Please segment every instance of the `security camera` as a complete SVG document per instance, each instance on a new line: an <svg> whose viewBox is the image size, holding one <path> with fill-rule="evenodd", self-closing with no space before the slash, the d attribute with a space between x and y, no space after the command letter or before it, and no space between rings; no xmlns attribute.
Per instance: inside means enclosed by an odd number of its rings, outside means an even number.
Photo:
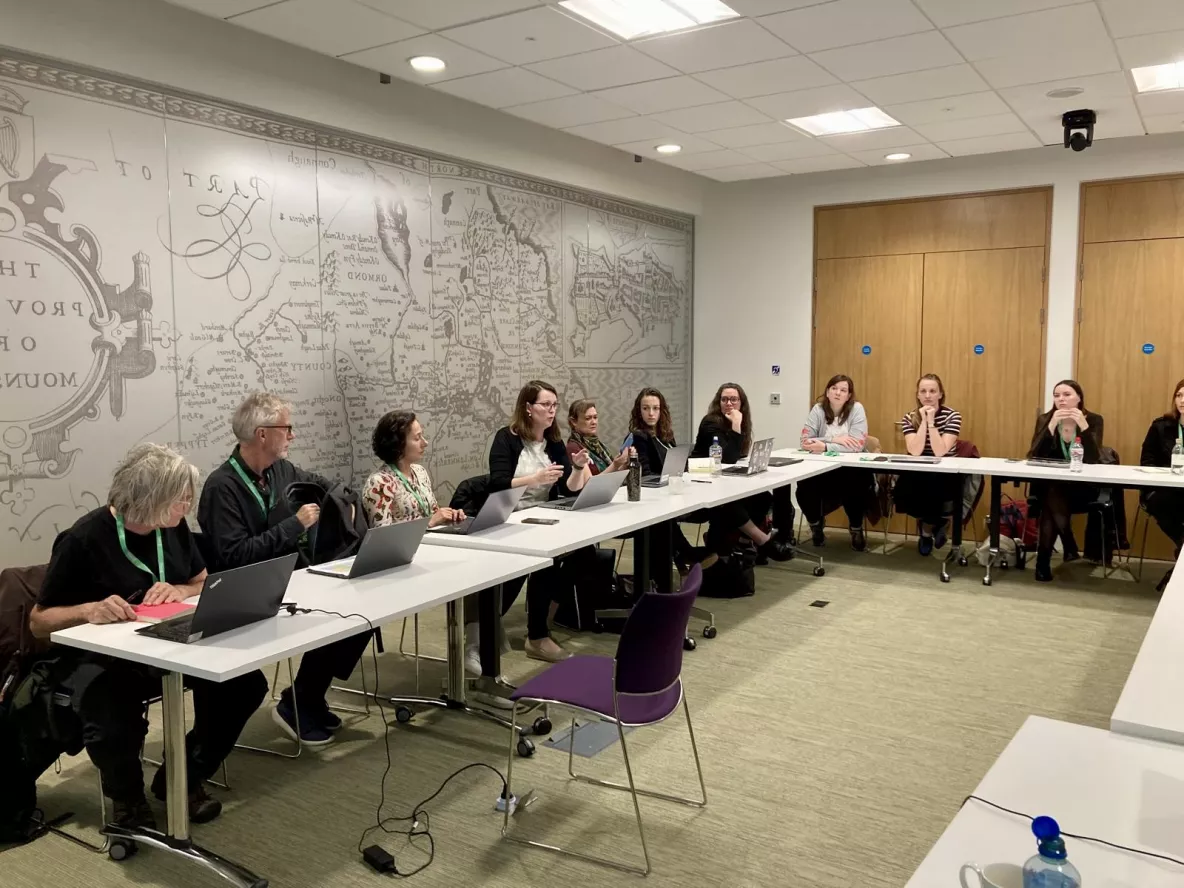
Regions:
<svg viewBox="0 0 1184 888"><path fill-rule="evenodd" d="M391 75L384 73L380 72L379 76L379 80L380 84L384 85L388 85L392 83Z"/></svg>
<svg viewBox="0 0 1184 888"><path fill-rule="evenodd" d="M1097 118L1096 112L1088 108L1066 112L1062 116L1062 124L1064 128L1064 146L1078 152L1083 151L1092 145L1094 128Z"/></svg>
<svg viewBox="0 0 1184 888"><path fill-rule="evenodd" d="M633 159L635 163L643 163L643 157L638 154L634 154Z"/></svg>

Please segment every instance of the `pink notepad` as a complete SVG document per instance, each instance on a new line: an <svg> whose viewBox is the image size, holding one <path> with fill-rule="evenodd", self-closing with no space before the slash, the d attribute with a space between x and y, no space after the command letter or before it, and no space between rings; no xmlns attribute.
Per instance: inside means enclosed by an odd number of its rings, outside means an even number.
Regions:
<svg viewBox="0 0 1184 888"><path fill-rule="evenodd" d="M138 605L132 606L138 622L156 623L193 610L197 605L180 602L171 602L154 605Z"/></svg>

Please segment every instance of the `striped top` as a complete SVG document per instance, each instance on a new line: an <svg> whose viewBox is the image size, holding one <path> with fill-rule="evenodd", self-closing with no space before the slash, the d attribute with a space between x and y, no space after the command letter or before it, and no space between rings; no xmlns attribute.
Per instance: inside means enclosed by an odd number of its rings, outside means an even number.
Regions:
<svg viewBox="0 0 1184 888"><path fill-rule="evenodd" d="M952 434L956 436L960 434L962 418L960 413L947 406L943 405L938 410L934 418L934 424L941 434ZM906 435L918 433L912 413L905 415L901 421L902 432ZM927 435L922 455L933 456L933 449Z"/></svg>

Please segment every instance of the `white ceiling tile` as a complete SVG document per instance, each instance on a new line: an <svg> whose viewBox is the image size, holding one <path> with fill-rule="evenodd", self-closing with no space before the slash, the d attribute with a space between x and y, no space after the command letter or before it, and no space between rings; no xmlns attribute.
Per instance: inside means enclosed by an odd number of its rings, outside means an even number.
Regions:
<svg viewBox="0 0 1184 888"><path fill-rule="evenodd" d="M935 145L925 143L916 145L898 146L888 150L881 149L851 152L851 156L869 165L893 165L945 158L950 155ZM893 161L887 160L886 155L894 153L907 153L912 156L908 159L903 161L897 160Z"/></svg>
<svg viewBox="0 0 1184 888"><path fill-rule="evenodd" d="M863 167L864 163L852 157L840 154L815 157L772 162L772 165L785 172L793 174L806 173Z"/></svg>
<svg viewBox="0 0 1184 888"><path fill-rule="evenodd" d="M721 146L705 139L700 136L678 133L659 139L646 139L630 142L621 143L614 146L620 150L630 153L660 159L665 159L666 155L658 155L655 149L658 145L667 144L679 144L682 149L678 156L685 156L693 154L718 151Z"/></svg>
<svg viewBox="0 0 1184 888"><path fill-rule="evenodd" d="M1184 114L1165 114L1163 115L1144 115L1143 119L1148 133L1175 133L1184 132Z"/></svg>
<svg viewBox="0 0 1184 888"><path fill-rule="evenodd" d="M616 41L589 26L550 7L541 7L449 29L441 33L447 37L477 50L514 64L521 65L617 45Z"/></svg>
<svg viewBox="0 0 1184 888"><path fill-rule="evenodd" d="M1141 117L1131 95L1108 99L1103 106L1097 107L1098 121L1093 135L1096 140L1144 135L1146 131ZM1061 120L1062 109L1041 111L1037 110L1019 114L1044 145L1063 144L1064 129Z"/></svg>
<svg viewBox="0 0 1184 888"><path fill-rule="evenodd" d="M684 132L702 132L712 130L753 125L768 122L769 117L740 101L730 101L659 113L652 116L653 120L659 121Z"/></svg>
<svg viewBox="0 0 1184 888"><path fill-rule="evenodd" d="M1064 111L1085 107L1093 107L1118 98L1131 99L1131 89L1125 73L1113 72L1093 76L1070 78L1007 88L998 93L1017 113L1047 111L1058 115ZM1078 87L1084 91L1076 96L1062 99L1048 98L1047 92L1068 87Z"/></svg>
<svg viewBox="0 0 1184 888"><path fill-rule="evenodd" d="M758 161L766 162L832 155L839 153L834 149L815 139L804 139L800 141L746 147L742 149L742 153Z"/></svg>
<svg viewBox="0 0 1184 888"><path fill-rule="evenodd" d="M1184 114L1184 90L1174 90L1137 95L1136 101L1140 110L1146 115L1157 116L1167 114Z"/></svg>
<svg viewBox="0 0 1184 888"><path fill-rule="evenodd" d="M721 150L712 152L684 156L680 154L667 158L663 162L667 163L685 170L696 171L722 167L743 165L751 162L749 158L736 151L730 150Z"/></svg>
<svg viewBox="0 0 1184 888"><path fill-rule="evenodd" d="M435 84L435 88L452 95L495 108L538 102L573 95L576 91L568 87L521 68L505 68L493 72Z"/></svg>
<svg viewBox="0 0 1184 888"><path fill-rule="evenodd" d="M613 103L628 108L642 114L647 114L719 102L728 99L726 95L688 76L680 76L597 91L595 95Z"/></svg>
<svg viewBox="0 0 1184 888"><path fill-rule="evenodd" d="M788 89L806 89L838 83L838 79L804 55L698 73L696 78L735 98L746 98L782 92Z"/></svg>
<svg viewBox="0 0 1184 888"><path fill-rule="evenodd" d="M633 112L591 94L580 94L571 96L509 107L505 109L508 113L534 121L548 126L561 128L633 116Z"/></svg>
<svg viewBox="0 0 1184 888"><path fill-rule="evenodd" d="M1124 66L1130 68L1184 61L1184 29L1119 39L1115 41Z"/></svg>
<svg viewBox="0 0 1184 888"><path fill-rule="evenodd" d="M1069 49L1074 53L1112 52L1111 41L1097 7L1090 4L1069 6L949 28L944 33L968 61L1001 58L1031 59L1058 47Z"/></svg>
<svg viewBox="0 0 1184 888"><path fill-rule="evenodd" d="M826 137L821 140L837 150L847 153L867 150L888 149L906 145L916 145L924 142L925 138L909 128L901 126L865 132Z"/></svg>
<svg viewBox="0 0 1184 888"><path fill-rule="evenodd" d="M676 76L678 71L627 46L621 45L526 65L530 70L584 91L588 91Z"/></svg>
<svg viewBox="0 0 1184 888"><path fill-rule="evenodd" d="M752 17L762 16L829 2L829 0L733 0L727 0L727 5L740 14Z"/></svg>
<svg viewBox="0 0 1184 888"><path fill-rule="evenodd" d="M1027 132L1027 125L1010 111L1004 114L978 118L972 118L919 125L915 128L927 139L937 142L1011 133Z"/></svg>
<svg viewBox="0 0 1184 888"><path fill-rule="evenodd" d="M786 175L785 173L768 164L758 163L751 163L738 166L707 170L701 174L716 180L728 182Z"/></svg>
<svg viewBox="0 0 1184 888"><path fill-rule="evenodd" d="M1009 107L997 93L988 91L909 103L883 106L883 110L895 119L904 124L915 127L919 125L981 117L1009 112Z"/></svg>
<svg viewBox="0 0 1184 888"><path fill-rule="evenodd" d="M233 17L234 23L290 43L300 45L334 56L394 42L424 33L421 28L379 12L350 0L284 0L278 3Z"/></svg>
<svg viewBox="0 0 1184 888"><path fill-rule="evenodd" d="M805 53L878 40L932 29L932 25L909 0L835 0L824 4L772 15L761 18L760 23L799 51Z"/></svg>
<svg viewBox="0 0 1184 888"><path fill-rule="evenodd" d="M952 66L873 79L855 81L852 86L871 99L881 107L891 104L898 104L972 93L988 89L988 84L968 63Z"/></svg>
<svg viewBox="0 0 1184 888"><path fill-rule="evenodd" d="M794 55L796 51L752 20L742 19L709 27L637 41L631 44L637 49L686 73L745 64Z"/></svg>
<svg viewBox="0 0 1184 888"><path fill-rule="evenodd" d="M959 64L964 59L938 31L929 31L855 46L850 46L811 54L811 58L844 81L849 81L880 77Z"/></svg>
<svg viewBox="0 0 1184 888"><path fill-rule="evenodd" d="M226 18L268 5L275 0L168 0L171 4L191 9L204 14L221 18Z"/></svg>
<svg viewBox="0 0 1184 888"><path fill-rule="evenodd" d="M1062 45L1031 56L1015 56L983 60L975 63L977 69L993 88L1002 89L1019 85L1043 82L1059 78L1077 78L1118 71L1120 67L1112 48L1094 53L1078 52L1074 47Z"/></svg>
<svg viewBox="0 0 1184 888"><path fill-rule="evenodd" d="M543 0L358 0L366 5L388 14L393 15L429 30L436 30L509 13L540 5Z"/></svg>
<svg viewBox="0 0 1184 888"><path fill-rule="evenodd" d="M758 97L746 100L748 104L776 119L788 119L857 108L866 107L870 104L867 98L845 84L834 85Z"/></svg>
<svg viewBox="0 0 1184 888"><path fill-rule="evenodd" d="M1075 3L1089 2L1087 0L913 0L938 28L945 28L967 23L1012 16Z"/></svg>
<svg viewBox="0 0 1184 888"><path fill-rule="evenodd" d="M440 82L492 71L506 67L505 63L434 34L427 34L407 40L340 56L345 60L413 82L422 83ZM408 64L408 59L422 55L435 56L446 62L446 70L436 73L418 72Z"/></svg>
<svg viewBox="0 0 1184 888"><path fill-rule="evenodd" d="M953 156L960 156L1034 148L1041 147L1040 141L1029 132L1026 132L940 142L938 146Z"/></svg>
<svg viewBox="0 0 1184 888"><path fill-rule="evenodd" d="M797 141L809 138L781 123L770 122L762 124L705 132L702 136L725 147L736 148L790 141Z"/></svg>
<svg viewBox="0 0 1184 888"><path fill-rule="evenodd" d="M1158 33L1173 30L1184 29L1184 3L1176 0L1099 0L1100 8L1113 37L1120 38L1138 35Z"/></svg>
<svg viewBox="0 0 1184 888"><path fill-rule="evenodd" d="M610 145L616 145L627 142L664 139L669 136L681 135L677 129L652 118L635 116L565 128L565 131L577 136Z"/></svg>

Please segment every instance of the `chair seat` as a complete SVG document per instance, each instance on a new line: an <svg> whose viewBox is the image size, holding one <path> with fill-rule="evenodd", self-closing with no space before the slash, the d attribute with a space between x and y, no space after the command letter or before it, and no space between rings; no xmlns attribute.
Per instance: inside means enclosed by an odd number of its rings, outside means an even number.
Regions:
<svg viewBox="0 0 1184 888"><path fill-rule="evenodd" d="M616 719L613 704L613 658L593 655L578 655L552 665L544 672L521 685L511 695L511 700L530 699L545 700L577 707L600 714L610 719ZM681 679L670 688L659 694L641 697L621 695L619 701L622 724L643 725L660 721L670 715L678 706L681 698Z"/></svg>

